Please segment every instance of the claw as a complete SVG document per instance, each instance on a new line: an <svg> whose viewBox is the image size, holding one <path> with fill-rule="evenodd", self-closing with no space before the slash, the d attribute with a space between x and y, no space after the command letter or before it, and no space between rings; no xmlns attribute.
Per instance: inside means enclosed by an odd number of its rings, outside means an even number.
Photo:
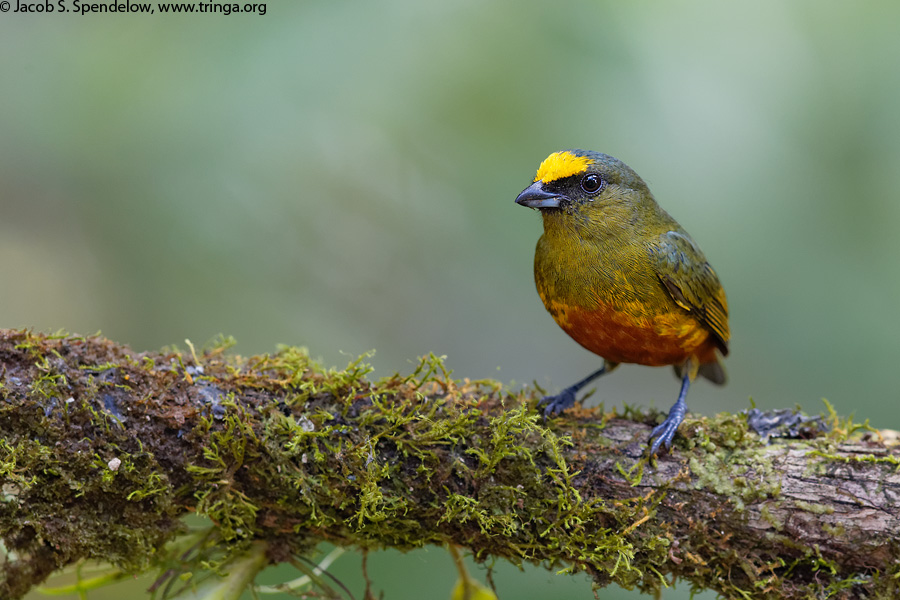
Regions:
<svg viewBox="0 0 900 600"><path fill-rule="evenodd" d="M577 390L570 387L565 389L557 395L547 396L543 397L538 404L538 406L545 406L544 411L545 418L558 414L575 404Z"/></svg>
<svg viewBox="0 0 900 600"><path fill-rule="evenodd" d="M605 362L602 367L582 380L563 390L557 395L547 396L543 397L538 404L538 407L546 405L544 412L544 418L557 414L574 405L576 401L576 396L579 391L589 383L602 375L611 371L617 367L617 363Z"/></svg>
<svg viewBox="0 0 900 600"><path fill-rule="evenodd" d="M655 427L652 432L650 438L652 442L650 449L650 454L655 456L661 446L667 450L671 448L672 441L679 425L683 420L683 415L674 418L671 414L663 422Z"/></svg>
<svg viewBox="0 0 900 600"><path fill-rule="evenodd" d="M652 431L648 441L652 441L650 448L650 456L655 455L660 448L670 449L674 437L680 424L683 420L687 411L687 406L685 400L690 383L690 377L685 373L681 390L678 398L675 403L671 408L668 415L664 421L655 427Z"/></svg>

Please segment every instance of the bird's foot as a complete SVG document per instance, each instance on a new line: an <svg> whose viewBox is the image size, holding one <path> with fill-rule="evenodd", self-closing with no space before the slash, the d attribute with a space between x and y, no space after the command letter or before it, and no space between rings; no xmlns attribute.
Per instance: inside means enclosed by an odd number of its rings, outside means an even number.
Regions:
<svg viewBox="0 0 900 600"><path fill-rule="evenodd" d="M665 420L654 428L649 439L653 441L650 447L650 456L656 455L661 446L667 450L671 448L672 441L686 413L687 407L683 401L680 400L674 404Z"/></svg>
<svg viewBox="0 0 900 600"><path fill-rule="evenodd" d="M763 412L755 407L744 412L747 416L748 425L767 443L771 437L810 439L830 430L829 426L823 419L821 415L813 416L807 416L795 409L782 409Z"/></svg>
<svg viewBox="0 0 900 600"><path fill-rule="evenodd" d="M542 398L538 404L538 407L544 406L544 414L545 418L559 413L574 405L576 401L577 388L570 387L563 390L557 395L546 396Z"/></svg>

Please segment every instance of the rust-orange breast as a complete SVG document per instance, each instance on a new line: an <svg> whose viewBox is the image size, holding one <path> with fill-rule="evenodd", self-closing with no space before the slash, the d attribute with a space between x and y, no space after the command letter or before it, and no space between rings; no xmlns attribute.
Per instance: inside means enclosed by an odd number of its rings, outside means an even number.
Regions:
<svg viewBox="0 0 900 600"><path fill-rule="evenodd" d="M655 312L647 306L636 303L623 311L602 302L590 310L550 300L544 303L559 326L579 344L607 360L619 363L634 363L652 366L680 364L693 355L702 363L715 361L715 345L710 337L710 332L701 325L688 313L679 309Z"/></svg>

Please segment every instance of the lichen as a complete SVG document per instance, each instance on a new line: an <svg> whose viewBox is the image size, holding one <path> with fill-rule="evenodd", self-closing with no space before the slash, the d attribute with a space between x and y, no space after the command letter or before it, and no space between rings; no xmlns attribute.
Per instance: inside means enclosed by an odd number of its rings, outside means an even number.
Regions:
<svg viewBox="0 0 900 600"><path fill-rule="evenodd" d="M689 460L691 471L695 478L695 489L710 489L728 498L740 512L750 503L777 496L780 489L780 477L764 444L752 439L744 419L730 415L719 415L711 420L705 420L705 426L696 428L691 444L701 451L694 453Z"/></svg>

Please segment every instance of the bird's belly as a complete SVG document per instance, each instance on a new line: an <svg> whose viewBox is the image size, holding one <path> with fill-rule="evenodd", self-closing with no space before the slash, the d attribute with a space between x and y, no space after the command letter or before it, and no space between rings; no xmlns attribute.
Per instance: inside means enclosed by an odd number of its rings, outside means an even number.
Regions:
<svg viewBox="0 0 900 600"><path fill-rule="evenodd" d="M684 310L655 310L647 305L636 303L625 310L605 304L589 309L552 302L548 309L560 327L582 346L609 361L620 363L634 363L653 366L680 364L693 355L705 362L712 350L708 331Z"/></svg>

